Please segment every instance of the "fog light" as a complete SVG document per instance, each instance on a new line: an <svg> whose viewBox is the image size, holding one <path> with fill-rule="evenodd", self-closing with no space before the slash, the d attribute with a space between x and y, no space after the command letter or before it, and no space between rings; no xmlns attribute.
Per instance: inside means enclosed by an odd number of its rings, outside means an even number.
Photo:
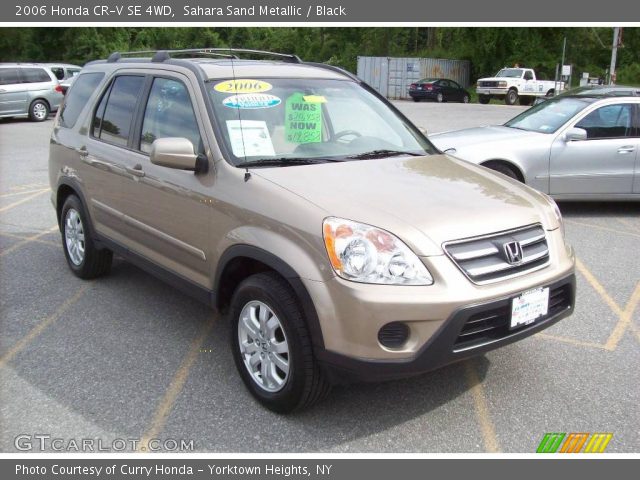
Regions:
<svg viewBox="0 0 640 480"><path fill-rule="evenodd" d="M405 344L409 335L409 329L406 324L399 322L393 322L385 325L378 331L378 339L380 344L388 348L399 348Z"/></svg>

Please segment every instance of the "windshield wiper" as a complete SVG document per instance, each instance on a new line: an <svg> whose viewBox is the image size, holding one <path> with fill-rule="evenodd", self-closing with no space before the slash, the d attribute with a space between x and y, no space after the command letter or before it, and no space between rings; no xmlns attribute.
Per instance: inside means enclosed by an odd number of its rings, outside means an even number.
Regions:
<svg viewBox="0 0 640 480"><path fill-rule="evenodd" d="M284 167L288 166L317 164L331 162L338 162L343 160L333 158L315 157L308 158L300 157L282 157L278 158L268 158L252 161L241 162L235 166L242 168L259 167L264 167L279 166Z"/></svg>
<svg viewBox="0 0 640 480"><path fill-rule="evenodd" d="M416 156L423 156L423 154L407 151L394 150L384 149L380 149L358 154L349 156L346 158L353 159L372 159L403 155Z"/></svg>

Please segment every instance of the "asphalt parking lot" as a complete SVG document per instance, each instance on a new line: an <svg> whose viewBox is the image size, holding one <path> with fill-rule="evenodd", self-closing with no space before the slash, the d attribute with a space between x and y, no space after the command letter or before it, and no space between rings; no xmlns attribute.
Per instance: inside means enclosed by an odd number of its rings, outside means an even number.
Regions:
<svg viewBox="0 0 640 480"><path fill-rule="evenodd" d="M192 440L196 451L248 452L534 452L545 432L613 432L607 452L640 452L640 270L640 203L586 204L560 204L566 220L566 232L578 255L578 300L574 315L540 334L475 359L412 379L387 383L336 387L328 399L309 411L282 417L260 407L249 395L237 374L227 344L229 329L224 319L200 304L122 260L116 259L110 276L88 283L75 278L66 266L48 190L47 159L51 120L38 124L20 120L0 121L0 438L0 451L15 452L15 436L43 434L66 440L99 439L108 447L114 439ZM503 122L523 107L398 102L399 107L428 132Z"/></svg>

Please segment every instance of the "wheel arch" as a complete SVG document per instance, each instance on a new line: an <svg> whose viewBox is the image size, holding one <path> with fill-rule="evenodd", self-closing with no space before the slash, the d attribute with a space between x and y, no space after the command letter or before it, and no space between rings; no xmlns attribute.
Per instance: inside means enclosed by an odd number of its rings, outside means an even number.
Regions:
<svg viewBox="0 0 640 480"><path fill-rule="evenodd" d="M313 301L300 276L290 265L280 258L273 254L256 246L243 244L230 246L221 256L217 265L213 288L215 308L223 312L227 310L234 292L237 287L245 278L256 273L267 271L273 271L280 275L289 285L295 293L303 310L314 348L325 348L319 320Z"/></svg>
<svg viewBox="0 0 640 480"><path fill-rule="evenodd" d="M491 169L491 164L495 165L496 164L503 165L511 169L515 173L518 178L518 180L524 184L526 184L525 177L523 172L521 168L514 162L510 160L497 158L495 159L491 159L481 162L480 165Z"/></svg>

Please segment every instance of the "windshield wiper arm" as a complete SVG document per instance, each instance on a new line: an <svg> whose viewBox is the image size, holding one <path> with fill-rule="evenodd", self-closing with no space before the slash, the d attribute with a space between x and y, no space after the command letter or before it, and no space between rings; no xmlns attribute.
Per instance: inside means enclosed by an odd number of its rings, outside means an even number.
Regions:
<svg viewBox="0 0 640 480"><path fill-rule="evenodd" d="M300 157L282 157L278 158L268 158L252 161L241 162L235 166L237 167L244 168L257 167L284 166L305 165L342 161L342 160L333 158L315 157L308 158Z"/></svg>
<svg viewBox="0 0 640 480"><path fill-rule="evenodd" d="M353 159L372 159L403 155L416 156L423 156L423 154L413 152L409 151L391 150L387 149L380 149L358 154L349 156L346 158Z"/></svg>

